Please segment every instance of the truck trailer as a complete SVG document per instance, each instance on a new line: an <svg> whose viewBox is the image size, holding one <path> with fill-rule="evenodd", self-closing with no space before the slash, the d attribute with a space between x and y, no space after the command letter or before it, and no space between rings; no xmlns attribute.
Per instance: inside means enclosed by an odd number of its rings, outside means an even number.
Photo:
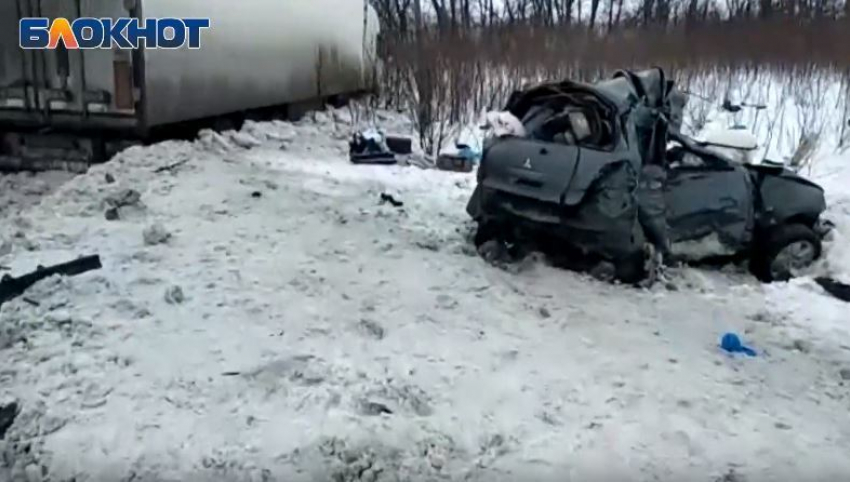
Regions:
<svg viewBox="0 0 850 482"><path fill-rule="evenodd" d="M104 142L115 139L147 140L186 128L272 109L285 115L338 98L374 90L377 82L378 15L364 0L5 0L0 3L0 133L3 151L21 156L42 148L59 148L70 141L83 156L93 160L104 155ZM103 18L209 18L210 27L202 31L200 48L154 49L141 45L134 49L105 48L68 50L62 41L55 50L22 49L19 36L20 19L30 17L73 20L84 17Z"/></svg>

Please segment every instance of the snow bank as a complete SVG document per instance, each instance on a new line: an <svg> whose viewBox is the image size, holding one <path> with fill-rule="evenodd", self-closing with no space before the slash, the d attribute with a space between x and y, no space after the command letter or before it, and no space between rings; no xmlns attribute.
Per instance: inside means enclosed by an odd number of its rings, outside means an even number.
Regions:
<svg viewBox="0 0 850 482"><path fill-rule="evenodd" d="M593 479L718 479L733 471L750 480L835 479L849 472L850 428L836 419L848 404L839 369L848 364L848 336L802 323L802 314L815 314L807 297L788 300L763 288L748 276L686 269L674 272L671 286L645 291L608 285L531 260L510 273L487 265L469 247L465 205L475 176L404 167L352 166L345 158L345 141L352 127L337 111L300 122L250 124L240 133L204 133L196 143L172 142L132 149L72 180L24 212L35 251L16 246L0 260L18 272L87 252L100 252L105 268L79 277L44 280L26 295L38 306L18 299L0 308L3 337L0 400L13 396L24 409L0 446L0 480L328 480L351 481L436 480L471 481ZM753 360L722 355L716 345L725 331L735 331L760 352ZM145 244L144 232L157 224L170 235ZM379 203L384 191L405 203L399 208ZM132 200L109 221L105 215L118 200Z"/></svg>
<svg viewBox="0 0 850 482"><path fill-rule="evenodd" d="M838 154L826 155L816 160L811 169L810 177L824 187L827 197L828 209L825 217L829 219L836 224L836 228L827 245L826 266L830 274L850 284L850 188L848 184L850 177L850 153L846 154Z"/></svg>

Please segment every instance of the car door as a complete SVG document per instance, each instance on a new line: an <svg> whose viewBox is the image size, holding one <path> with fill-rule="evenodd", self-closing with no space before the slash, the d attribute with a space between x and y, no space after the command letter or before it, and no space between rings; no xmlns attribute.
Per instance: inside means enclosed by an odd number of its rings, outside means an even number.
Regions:
<svg viewBox="0 0 850 482"><path fill-rule="evenodd" d="M716 158L709 158L688 153L697 161L687 165L680 165L669 168L665 194L667 217L674 252L695 257L721 256L735 254L751 242L754 219L754 210L752 182L746 167ZM694 253L684 251L699 251Z"/></svg>

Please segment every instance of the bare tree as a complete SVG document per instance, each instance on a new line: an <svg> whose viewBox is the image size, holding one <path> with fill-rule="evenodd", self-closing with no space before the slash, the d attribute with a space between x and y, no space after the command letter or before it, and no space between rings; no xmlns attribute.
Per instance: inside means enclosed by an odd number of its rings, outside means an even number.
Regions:
<svg viewBox="0 0 850 482"><path fill-rule="evenodd" d="M600 0L591 0L591 9L589 21L589 29L592 30L594 29L599 8Z"/></svg>

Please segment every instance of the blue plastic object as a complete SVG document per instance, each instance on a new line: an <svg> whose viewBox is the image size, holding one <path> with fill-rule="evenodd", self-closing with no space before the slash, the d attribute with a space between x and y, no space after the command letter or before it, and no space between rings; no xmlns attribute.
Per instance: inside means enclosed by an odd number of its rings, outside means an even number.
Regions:
<svg viewBox="0 0 850 482"><path fill-rule="evenodd" d="M466 159L474 163L480 162L481 154L466 144L456 143L456 147L458 150L458 156L462 158Z"/></svg>
<svg viewBox="0 0 850 482"><path fill-rule="evenodd" d="M756 351L753 349L744 345L738 335L734 333L726 333L721 340L720 347L725 351L732 354L741 353L753 357L757 355Z"/></svg>

